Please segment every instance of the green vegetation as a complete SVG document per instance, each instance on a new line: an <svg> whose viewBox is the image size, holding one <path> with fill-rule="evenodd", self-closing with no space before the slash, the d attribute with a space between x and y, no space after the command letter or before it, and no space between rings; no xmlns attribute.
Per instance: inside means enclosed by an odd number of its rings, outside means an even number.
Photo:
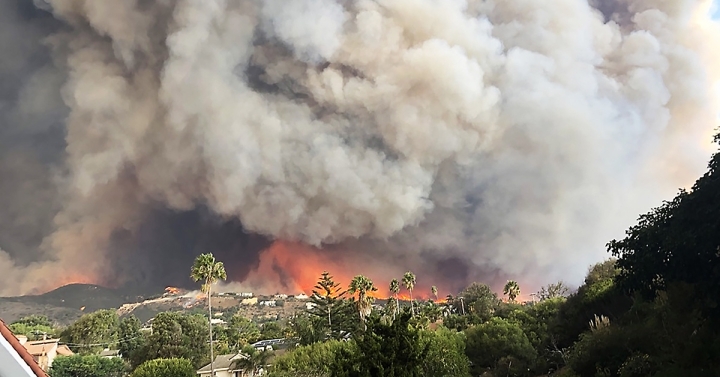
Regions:
<svg viewBox="0 0 720 377"><path fill-rule="evenodd" d="M257 374L262 369L271 377L366 377L370 376L511 377L551 376L562 377L631 377L720 376L720 259L720 155L714 155L708 174L699 179L691 191L681 191L676 198L640 217L639 223L628 230L625 239L610 241L608 248L615 258L591 266L582 285L573 292L562 282L550 284L530 295L531 301L519 303L520 285L512 279L504 286L505 303L486 284L474 283L440 303L434 285L430 291L435 300L412 300L417 277L411 272L389 282L391 297L383 309L374 305L375 284L363 275L356 276L345 290L327 271L321 275L310 299L312 306L285 322L273 321L258 322L232 312L224 313L228 325L212 327L217 335L215 350L225 353L243 352L235 366ZM123 376L126 364L135 369L132 376L190 376L192 371L208 362L210 329L205 314L161 313L154 318L151 333L140 330L140 322L134 317L119 319L112 310L87 314L61 332L61 338L80 354L92 354L107 345L118 345L125 361L104 361L95 356L76 356L56 359L50 376ZM193 279L203 281L209 299L212 282L225 278L223 266L208 254L200 256L193 267ZM58 333L46 317L26 317L10 325L13 330L23 334ZM283 352L261 351L248 345L259 339L286 338ZM411 301L404 306L397 297L402 287L408 290Z"/></svg>
<svg viewBox="0 0 720 377"><path fill-rule="evenodd" d="M145 362L132 372L131 377L192 377L196 376L196 370L189 360L181 359L156 359Z"/></svg>
<svg viewBox="0 0 720 377"><path fill-rule="evenodd" d="M50 377L122 377L126 375L127 371L127 367L123 360L116 358L106 358L94 355L75 355L67 357L59 357L54 361L49 373Z"/></svg>
<svg viewBox="0 0 720 377"><path fill-rule="evenodd" d="M223 262L217 262L212 254L201 254L196 258L192 267L190 277L196 282L200 281L203 282L201 289L206 295L208 307L208 326L209 344L213 346L212 305L212 285L219 280L225 280L227 277ZM214 347L209 345L210 359L211 366L214 360Z"/></svg>
<svg viewBox="0 0 720 377"><path fill-rule="evenodd" d="M24 317L16 321L9 325L10 330L15 334L26 336L29 340L42 339L42 336L53 337L60 333L57 329L46 316L34 315Z"/></svg>
<svg viewBox="0 0 720 377"><path fill-rule="evenodd" d="M73 352L84 354L95 354L102 350L104 344L117 342L118 338L119 324L119 319L114 310L100 310L95 312L84 315L76 322L64 330L60 335L61 341L67 343Z"/></svg>

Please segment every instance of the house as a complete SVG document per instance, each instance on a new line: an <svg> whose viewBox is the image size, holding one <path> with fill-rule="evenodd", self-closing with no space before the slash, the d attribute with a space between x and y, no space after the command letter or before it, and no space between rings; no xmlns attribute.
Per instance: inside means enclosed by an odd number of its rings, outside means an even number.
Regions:
<svg viewBox="0 0 720 377"><path fill-rule="evenodd" d="M229 354L227 355L220 355L216 357L213 364L213 368L216 377L242 377L249 376L243 370L235 368L233 363L244 356L241 354ZM196 372L201 377L211 377L211 365L207 364Z"/></svg>
<svg viewBox="0 0 720 377"><path fill-rule="evenodd" d="M252 297L254 298L246 298L241 301L241 304L244 305L250 306L252 305L256 305L258 302L258 298L256 297Z"/></svg>
<svg viewBox="0 0 720 377"><path fill-rule="evenodd" d="M275 307L276 305L276 301L274 300L266 300L268 301L264 301L260 302L261 307L262 306L271 307Z"/></svg>
<svg viewBox="0 0 720 377"><path fill-rule="evenodd" d="M16 336L11 331L1 319L0 322L0 377L48 377L45 371L42 370L38 364Z"/></svg>
<svg viewBox="0 0 720 377"><path fill-rule="evenodd" d="M54 359L58 356L69 356L74 353L65 345L59 345L59 339L46 339L34 341L27 341L25 337L25 341L21 340L21 343L32 356L33 358L44 371L48 371L52 365Z"/></svg>
<svg viewBox="0 0 720 377"><path fill-rule="evenodd" d="M104 349L104 350L100 352L99 356L106 358L116 358L121 357L120 352L119 350L111 350L107 348Z"/></svg>
<svg viewBox="0 0 720 377"><path fill-rule="evenodd" d="M282 338L274 339L261 340L255 343L251 344L251 346L258 350L265 351L271 351L280 346L285 344L286 340Z"/></svg>
<svg viewBox="0 0 720 377"><path fill-rule="evenodd" d="M288 298L288 295L286 294L278 294L274 295L274 298L278 300L284 300Z"/></svg>
<svg viewBox="0 0 720 377"><path fill-rule="evenodd" d="M309 299L309 296L303 293L302 293L295 296L295 299L300 300L304 300Z"/></svg>
<svg viewBox="0 0 720 377"><path fill-rule="evenodd" d="M238 360L247 358L248 356L242 353L235 354L221 355L216 357L213 364L213 368L216 377L256 377L265 375L265 368L260 368L257 372L245 371L235 366L235 362ZM210 363L197 370L196 374L200 377L211 377L211 368ZM281 339L269 340L269 342L276 341L281 341ZM258 349L267 349L265 348L255 347ZM273 356L269 358L272 360Z"/></svg>

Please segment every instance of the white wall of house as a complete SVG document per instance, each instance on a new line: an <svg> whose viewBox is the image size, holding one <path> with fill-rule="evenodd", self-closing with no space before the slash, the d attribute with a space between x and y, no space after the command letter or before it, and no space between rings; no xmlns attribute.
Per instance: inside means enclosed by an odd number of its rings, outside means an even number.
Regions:
<svg viewBox="0 0 720 377"><path fill-rule="evenodd" d="M30 368L15 350L12 346L4 337L0 335L0 377L37 377Z"/></svg>
<svg viewBox="0 0 720 377"><path fill-rule="evenodd" d="M231 373L227 370L222 370L220 371L216 370L215 373L216 377L235 377L240 374ZM210 377L210 373L208 370L208 372L200 374L198 375L201 377Z"/></svg>

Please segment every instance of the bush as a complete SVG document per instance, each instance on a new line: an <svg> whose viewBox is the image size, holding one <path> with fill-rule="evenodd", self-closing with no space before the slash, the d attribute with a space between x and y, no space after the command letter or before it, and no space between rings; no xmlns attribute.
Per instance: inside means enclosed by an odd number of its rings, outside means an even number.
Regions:
<svg viewBox="0 0 720 377"><path fill-rule="evenodd" d="M120 358L106 358L95 355L74 355L67 357L58 357L54 360L49 372L50 377L121 377L125 375L127 371L127 366Z"/></svg>
<svg viewBox="0 0 720 377"><path fill-rule="evenodd" d="M131 377L194 377L196 373L195 369L190 361L186 359L180 359L175 358L171 359L156 359L147 361L141 365L132 373Z"/></svg>

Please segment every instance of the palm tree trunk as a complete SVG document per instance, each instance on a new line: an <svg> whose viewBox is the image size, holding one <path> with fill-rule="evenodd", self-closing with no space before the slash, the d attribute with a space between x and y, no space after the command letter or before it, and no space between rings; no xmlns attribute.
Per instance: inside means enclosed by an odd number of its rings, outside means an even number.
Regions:
<svg viewBox="0 0 720 377"><path fill-rule="evenodd" d="M211 295L211 287L208 282L207 290L209 317L209 328L210 350L210 354L211 358L210 365L211 377L215 377L214 370L214 360L213 339L212 318Z"/></svg>
<svg viewBox="0 0 720 377"><path fill-rule="evenodd" d="M414 306L412 293L412 289L409 289L411 305L411 314L414 318Z"/></svg>
<svg viewBox="0 0 720 377"><path fill-rule="evenodd" d="M400 314L399 303L399 299L397 293L395 293L395 297L396 309L396 314Z"/></svg>

